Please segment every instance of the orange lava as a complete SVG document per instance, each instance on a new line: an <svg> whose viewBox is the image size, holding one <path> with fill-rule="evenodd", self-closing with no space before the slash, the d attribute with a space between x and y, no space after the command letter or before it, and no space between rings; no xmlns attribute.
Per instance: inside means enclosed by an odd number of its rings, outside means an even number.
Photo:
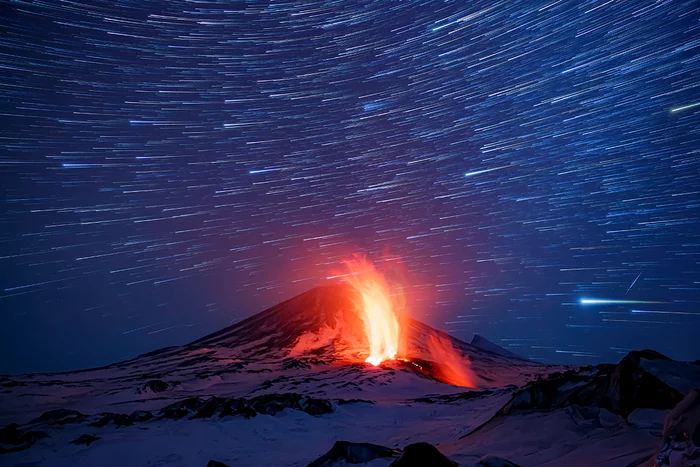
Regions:
<svg viewBox="0 0 700 467"><path fill-rule="evenodd" d="M478 387L478 378L471 369L471 364L467 356L463 356L452 344L448 338L432 334L428 338L428 349L433 360L439 363L438 374L438 378L443 382L457 386L470 388L474 388Z"/></svg>
<svg viewBox="0 0 700 467"><path fill-rule="evenodd" d="M352 259L344 260L348 275L343 279L358 292L361 302L356 304L360 310L369 344L369 355L365 361L376 366L386 360L395 359L399 348L400 330L399 318L396 311L395 300L392 299L392 288L384 276L375 269L374 265L363 256L355 255Z"/></svg>

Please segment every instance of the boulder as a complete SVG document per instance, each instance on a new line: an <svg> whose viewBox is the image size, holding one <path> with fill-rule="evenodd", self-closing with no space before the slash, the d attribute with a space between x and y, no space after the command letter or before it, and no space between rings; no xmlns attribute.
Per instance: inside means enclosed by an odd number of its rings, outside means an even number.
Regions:
<svg viewBox="0 0 700 467"><path fill-rule="evenodd" d="M696 446L700 446L700 389L696 388L689 393L674 409L670 411L665 420L662 435L664 441L672 439L681 440L691 440Z"/></svg>
<svg viewBox="0 0 700 467"><path fill-rule="evenodd" d="M77 411L68 409L58 409L49 411L30 421L30 424L37 423L44 423L53 426L61 426L66 424L79 423L83 422L87 417L87 416Z"/></svg>
<svg viewBox="0 0 700 467"><path fill-rule="evenodd" d="M149 393L147 392L158 393L163 392L169 389L170 386L165 382L161 380L157 379L153 379L146 382L138 391L140 393Z"/></svg>
<svg viewBox="0 0 700 467"><path fill-rule="evenodd" d="M133 421L131 419L129 415L125 414L111 413L106 412L99 414L100 418L96 421L90 424L91 426L98 427L103 427L110 423L114 423L117 428L124 426L129 426L133 425Z"/></svg>
<svg viewBox="0 0 700 467"><path fill-rule="evenodd" d="M611 411L627 417L636 408L670 409L683 399L683 395L640 366L641 359L651 360L658 359L670 360L661 354L652 350L631 351L615 368L607 379L607 390L601 401L603 405Z"/></svg>
<svg viewBox="0 0 700 467"><path fill-rule="evenodd" d="M356 443L345 441L337 441L327 453L310 463L307 467L331 467L337 465L343 465L346 463L357 464L369 462L378 458L387 458L396 457L400 451L379 445L368 443Z"/></svg>
<svg viewBox="0 0 700 467"><path fill-rule="evenodd" d="M215 460L211 460L207 463L206 467L230 467L226 464Z"/></svg>
<svg viewBox="0 0 700 467"><path fill-rule="evenodd" d="M51 438L47 433L40 431L29 431L21 433L17 424L10 424L0 430L0 454L21 451L27 449L33 445L39 440L45 438Z"/></svg>
<svg viewBox="0 0 700 467"><path fill-rule="evenodd" d="M700 465L700 389L694 389L668 414L665 420L662 435L662 446L656 457L655 467L690 467Z"/></svg>
<svg viewBox="0 0 700 467"><path fill-rule="evenodd" d="M442 454L437 448L430 444L421 442L409 445L405 447L400 457L390 464L390 467L453 467L459 465L452 461Z"/></svg>
<svg viewBox="0 0 700 467"><path fill-rule="evenodd" d="M89 446L94 442L102 438L99 437L86 434L82 434L80 437L70 442L72 444Z"/></svg>
<svg viewBox="0 0 700 467"><path fill-rule="evenodd" d="M497 456L487 455L478 460L474 467L520 467L519 465Z"/></svg>
<svg viewBox="0 0 700 467"><path fill-rule="evenodd" d="M180 419L186 416L194 413L202 407L206 403L203 399L196 397L191 397L176 402L165 407L160 410L160 418L173 419Z"/></svg>

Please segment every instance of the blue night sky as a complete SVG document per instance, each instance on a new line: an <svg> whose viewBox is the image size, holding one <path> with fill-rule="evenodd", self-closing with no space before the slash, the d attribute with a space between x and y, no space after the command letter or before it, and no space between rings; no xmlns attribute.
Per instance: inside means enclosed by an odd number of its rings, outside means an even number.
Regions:
<svg viewBox="0 0 700 467"><path fill-rule="evenodd" d="M164 346L185 343L327 281L343 257L358 251L377 259L385 250L403 259L411 315L469 342L474 331L520 354L546 362L597 363L618 361L629 349L652 348L679 360L700 358L700 13L696 0L358 1L97 1L3 1L0 22L0 146L3 206L0 216L0 372L56 371L106 364Z"/></svg>

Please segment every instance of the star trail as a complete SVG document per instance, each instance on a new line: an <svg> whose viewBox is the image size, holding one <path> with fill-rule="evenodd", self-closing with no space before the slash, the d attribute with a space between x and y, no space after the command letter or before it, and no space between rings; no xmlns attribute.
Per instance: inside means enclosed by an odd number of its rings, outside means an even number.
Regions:
<svg viewBox="0 0 700 467"><path fill-rule="evenodd" d="M651 347L676 359L697 360L700 290L700 12L694 0L430 1L104 1L3 1L0 22L0 136L3 200L0 263L1 350L5 356L0 372L53 371L105 364L168 345L180 345L327 281L345 256L360 251L379 259L385 250L401 258L407 272L411 315L469 342L474 331L518 353L540 361L596 363L618 360L628 349Z"/></svg>

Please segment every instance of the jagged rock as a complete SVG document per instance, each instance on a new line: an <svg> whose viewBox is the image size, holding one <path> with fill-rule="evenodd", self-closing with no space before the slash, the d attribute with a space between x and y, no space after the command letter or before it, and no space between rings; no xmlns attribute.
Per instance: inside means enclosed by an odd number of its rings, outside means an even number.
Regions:
<svg viewBox="0 0 700 467"><path fill-rule="evenodd" d="M184 399L169 405L160 410L160 418L175 419L179 419L191 414L192 414L201 408L206 403L203 399L196 397L192 397L190 398Z"/></svg>
<svg viewBox="0 0 700 467"><path fill-rule="evenodd" d="M226 464L215 460L211 460L207 463L206 467L230 467Z"/></svg>
<svg viewBox="0 0 700 467"><path fill-rule="evenodd" d="M663 441L671 439L682 440L688 439L695 443L695 445L700 446L700 389L696 388L689 393L674 409L670 411L665 420L662 436Z"/></svg>
<svg viewBox="0 0 700 467"><path fill-rule="evenodd" d="M138 393L149 392L157 393L165 391L169 389L169 384L161 380L155 379L146 382L138 391Z"/></svg>
<svg viewBox="0 0 700 467"><path fill-rule="evenodd" d="M312 366L304 361L296 359L291 358L287 358L282 361L283 368L288 369L308 369Z"/></svg>
<svg viewBox="0 0 700 467"><path fill-rule="evenodd" d="M640 351L634 351L625 356L610 374L607 391L602 401L612 412L618 413L626 417L637 407L663 409L670 409L683 399L683 395L675 389L663 382L658 378L640 367L640 360L669 359L661 354L652 350L644 350Z"/></svg>
<svg viewBox="0 0 700 467"><path fill-rule="evenodd" d="M520 467L519 465L507 460L496 456L488 455L481 458L475 465L475 467Z"/></svg>
<svg viewBox="0 0 700 467"><path fill-rule="evenodd" d="M80 437L70 442L71 444L82 445L90 446L92 443L102 438L99 437L85 434L82 434Z"/></svg>
<svg viewBox="0 0 700 467"><path fill-rule="evenodd" d="M369 443L356 443L345 441L337 441L327 453L310 463L307 467L331 467L345 462L353 464L366 463L378 458L383 458L396 457L400 451L386 447Z"/></svg>
<svg viewBox="0 0 700 467"><path fill-rule="evenodd" d="M148 411L137 410L131 413L128 417L129 422L133 423L137 423L144 422L150 420L154 417L152 413Z"/></svg>
<svg viewBox="0 0 700 467"><path fill-rule="evenodd" d="M411 444L405 447L400 457L390 464L390 467L423 467L427 466L436 467L453 467L459 465L452 461L445 456L435 447L430 444L421 442L419 443Z"/></svg>
<svg viewBox="0 0 700 467"><path fill-rule="evenodd" d="M360 403L375 404L375 402L370 400L362 399L336 399L335 402L339 405L351 404L356 403Z"/></svg>
<svg viewBox="0 0 700 467"><path fill-rule="evenodd" d="M305 398L300 399L300 405L303 411L308 414L314 416L320 415L332 412L332 405L330 401L323 399Z"/></svg>
<svg viewBox="0 0 700 467"><path fill-rule="evenodd" d="M160 418L179 419L188 416L192 418L209 418L215 416L224 417L238 415L242 415L248 418L261 414L274 415L287 408L303 411L314 416L333 411L331 402L327 400L311 398L294 393L286 393L284 394L269 394L258 396L249 400L244 399L212 397L207 400L195 397L184 399L169 405L160 410Z"/></svg>
<svg viewBox="0 0 700 467"><path fill-rule="evenodd" d="M284 409L289 408L301 410L311 415L316 415L332 412L332 405L328 400L310 398L294 393L285 393L283 394L268 394L255 397L249 401L251 407L257 412L261 414L274 415Z"/></svg>
<svg viewBox="0 0 700 467"><path fill-rule="evenodd" d="M0 377L0 386L7 388L16 387L27 386L27 384L23 382L18 382L6 377Z"/></svg>
<svg viewBox="0 0 700 467"><path fill-rule="evenodd" d="M20 432L17 424L10 424L0 430L0 454L19 451L27 449L36 443L39 439L50 438L50 435L41 431L30 431L23 433Z"/></svg>
<svg viewBox="0 0 700 467"><path fill-rule="evenodd" d="M548 378L535 381L516 393L502 411L505 414L518 409L554 409L574 405L586 406L595 405L626 418L633 411L638 408L669 409L675 406L683 397L681 393L641 367L641 360L666 359L662 354L649 350L631 352L612 368L608 365L597 366L597 373L592 373L583 368L578 371L570 370L564 373L553 373Z"/></svg>
<svg viewBox="0 0 700 467"><path fill-rule="evenodd" d="M246 418L250 418L256 416L255 410L251 408L247 401L244 399L212 397L203 404L192 418L209 418L215 415L222 417L238 415L242 415Z"/></svg>
<svg viewBox="0 0 700 467"><path fill-rule="evenodd" d="M515 393L511 400L505 405L502 411L506 414L516 409L551 409L563 407L573 404L582 405L588 405L602 396L602 390L596 390L595 385L591 385L593 377L573 371L568 371L562 374L556 372L546 379L540 379L527 385L521 390Z"/></svg>
<svg viewBox="0 0 700 467"><path fill-rule="evenodd" d="M274 415L286 408L296 408L298 405L301 398L300 394L268 394L256 397L250 400L251 407L257 412L261 414Z"/></svg>
<svg viewBox="0 0 700 467"><path fill-rule="evenodd" d="M431 404L436 403L452 403L460 401L464 401L488 395L492 394L494 392L487 389L480 391L468 391L454 394L430 396L412 399L413 402L418 402Z"/></svg>
<svg viewBox="0 0 700 467"><path fill-rule="evenodd" d="M87 416L77 411L68 409L55 409L44 413L30 422L31 423L40 423L42 422L52 426L56 426L74 423L82 423L87 417Z"/></svg>
<svg viewBox="0 0 700 467"><path fill-rule="evenodd" d="M115 424L117 428L124 426L129 426L133 425L133 422L129 415L125 414L110 413L107 412L99 414L100 418L96 421L90 424L91 426L98 427L103 427L111 422Z"/></svg>
<svg viewBox="0 0 700 467"><path fill-rule="evenodd" d="M611 412L605 409L600 409L598 416L598 421L603 428L611 428L620 427L625 424L625 420L619 415Z"/></svg>
<svg viewBox="0 0 700 467"><path fill-rule="evenodd" d="M662 446L656 458L655 467L691 467L700 465L700 389L695 388L673 409L669 412L664 423L664 429L662 433Z"/></svg>

